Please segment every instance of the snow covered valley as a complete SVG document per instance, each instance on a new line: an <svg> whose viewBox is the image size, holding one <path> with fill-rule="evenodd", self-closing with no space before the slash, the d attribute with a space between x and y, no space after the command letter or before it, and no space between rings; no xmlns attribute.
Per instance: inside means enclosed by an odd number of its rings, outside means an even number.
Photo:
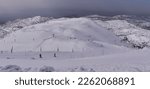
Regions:
<svg viewBox="0 0 150 89"><path fill-rule="evenodd" d="M145 28L141 27L141 25L137 26L137 22L133 23L135 20L128 16L103 17L101 16L94 15L92 16L76 18L52 18L36 16L36 17L24 19L20 19L13 21L7 23L0 26L0 71L5 72L117 72L146 72L150 71L150 49L149 51L150 43L150 30ZM146 22L140 20L139 24L150 23L150 22L146 21Z"/></svg>

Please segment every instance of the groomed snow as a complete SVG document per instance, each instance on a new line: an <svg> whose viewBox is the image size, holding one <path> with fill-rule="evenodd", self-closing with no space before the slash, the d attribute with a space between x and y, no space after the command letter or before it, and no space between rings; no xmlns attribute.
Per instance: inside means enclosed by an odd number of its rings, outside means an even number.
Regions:
<svg viewBox="0 0 150 89"><path fill-rule="evenodd" d="M62 71L69 72L67 71L76 72L76 71L83 72L95 72L104 71L102 72L111 71L122 71L120 72L129 71L136 71L141 72L146 71L150 71L150 58L149 54L150 52L148 47L150 41L149 36L150 38L150 31L140 28L124 20L114 20L104 21L97 19L93 20L85 17L77 18L65 18L53 19L41 17L37 17L20 20L17 20L13 22L7 24L1 27L0 34L0 71L10 71L8 72L14 71L19 72L23 71L28 72L54 72L54 71L58 72ZM143 46L144 49L136 49L129 47L130 45L139 46ZM17 26L15 29L11 29ZM124 38L127 40L124 42Z"/></svg>
<svg viewBox="0 0 150 89"><path fill-rule="evenodd" d="M149 49L144 49L146 50L135 51L131 51L127 53L116 54L114 55L101 56L82 58L76 58L72 60L70 59L64 59L60 60L56 58L44 60L38 59L27 60L23 58L21 59L1 59L0 65L2 66L0 69L3 71L18 71L13 68L7 68L7 70L3 70L3 68L7 67L9 65L16 65L20 67L21 69L21 71L32 71L36 72L40 71L41 68L46 67L51 67L55 69L54 71L58 72L59 71L66 71L64 72L70 71L87 72L95 72L93 71L100 72L111 72L109 71L118 72L146 72L150 71L150 59L149 53L150 53Z"/></svg>
<svg viewBox="0 0 150 89"><path fill-rule="evenodd" d="M5 38L0 40L0 45L1 43L0 50L2 51L6 51L10 52L10 51L13 47L13 51L16 52L21 51L19 52L30 51L39 51L41 48L42 50L43 51L57 51L58 48L60 50L58 51L71 52L72 50L81 52L84 51L95 51L101 49L101 45L104 43L108 43L114 45L119 45L121 44L119 38L112 33L108 31L102 27L96 24L92 21L88 19L84 18L73 18L71 19L51 20L45 23L38 24L30 26L28 26L20 30L14 32L6 36ZM100 44L95 42L93 41L98 41L102 43Z"/></svg>

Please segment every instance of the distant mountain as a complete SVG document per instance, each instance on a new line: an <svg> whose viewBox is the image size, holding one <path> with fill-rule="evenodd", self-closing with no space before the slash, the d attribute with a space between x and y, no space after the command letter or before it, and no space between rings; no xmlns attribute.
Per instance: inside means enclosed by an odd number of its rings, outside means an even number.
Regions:
<svg viewBox="0 0 150 89"><path fill-rule="evenodd" d="M145 29L150 30L150 15L149 17L147 16L141 16L127 15L120 15L109 17L111 16L103 16L95 15L91 15L86 17L93 19L94 20L100 20L104 21L113 20L126 20L126 21L139 27Z"/></svg>
<svg viewBox="0 0 150 89"><path fill-rule="evenodd" d="M6 31L6 32L10 33L10 32L18 30L24 28L24 27L36 24L45 22L49 20L50 19L52 18L37 16L36 16L32 18L21 19L13 20L15 21L10 21L0 26L0 30Z"/></svg>
<svg viewBox="0 0 150 89"><path fill-rule="evenodd" d="M93 16L86 16L89 18L95 21L96 21L96 23L102 26L107 29L112 31L118 36L123 40L121 41L125 41L132 45L134 47L139 48L150 47L150 30L149 32L150 24L150 18L148 17L140 17L136 16L120 15L112 17L101 16L95 15L91 15Z"/></svg>

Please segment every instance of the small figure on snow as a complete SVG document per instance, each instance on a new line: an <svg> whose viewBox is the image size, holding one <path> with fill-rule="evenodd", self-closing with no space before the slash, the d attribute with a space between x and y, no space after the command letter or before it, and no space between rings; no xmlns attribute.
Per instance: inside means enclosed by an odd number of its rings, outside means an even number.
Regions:
<svg viewBox="0 0 150 89"><path fill-rule="evenodd" d="M39 55L40 58L43 58L41 52Z"/></svg>

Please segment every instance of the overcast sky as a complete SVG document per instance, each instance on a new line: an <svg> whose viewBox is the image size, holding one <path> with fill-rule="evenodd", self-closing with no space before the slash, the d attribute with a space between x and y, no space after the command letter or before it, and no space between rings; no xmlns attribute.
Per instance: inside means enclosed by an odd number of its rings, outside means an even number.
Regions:
<svg viewBox="0 0 150 89"><path fill-rule="evenodd" d="M46 16L54 16L54 17L58 16L62 16L79 15L98 14L103 15L113 15L124 14L143 15L150 15L150 0L0 0L0 20L22 17L28 17L37 15Z"/></svg>

